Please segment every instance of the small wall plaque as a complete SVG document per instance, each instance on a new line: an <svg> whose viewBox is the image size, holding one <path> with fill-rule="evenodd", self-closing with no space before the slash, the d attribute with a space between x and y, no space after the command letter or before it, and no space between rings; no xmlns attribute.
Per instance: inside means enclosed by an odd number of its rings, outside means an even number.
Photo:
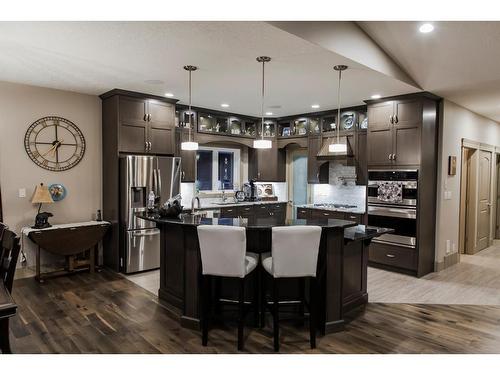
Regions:
<svg viewBox="0 0 500 375"><path fill-rule="evenodd" d="M452 176L456 175L456 156L449 156L448 163L448 175L450 176Z"/></svg>

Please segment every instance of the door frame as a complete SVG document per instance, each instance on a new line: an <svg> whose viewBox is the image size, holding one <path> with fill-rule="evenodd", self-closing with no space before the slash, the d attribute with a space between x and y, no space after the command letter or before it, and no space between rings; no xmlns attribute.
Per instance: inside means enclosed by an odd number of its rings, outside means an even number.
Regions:
<svg viewBox="0 0 500 375"><path fill-rule="evenodd" d="M488 246L492 245L494 237L496 221L496 191L497 169L496 159L500 148L491 145L470 140L463 138L461 150L461 166L462 170L461 174L460 191L460 214L459 237L459 253L467 253L472 254L476 252L477 242L477 220L478 198L478 182L479 158L479 151L491 152L492 160L490 174L490 201L492 205L490 210L489 221L490 230L489 235ZM465 167L466 171L469 175L468 179L463 176L464 164L467 160L464 160L464 149L471 150L472 154L468 158L473 164ZM473 248L471 249L469 244L465 242L465 237L466 231L469 233L467 240L473 238ZM463 195L468 193L468 203L469 207L464 207L464 202L467 197ZM464 180L468 180L468 186L464 185Z"/></svg>
<svg viewBox="0 0 500 375"><path fill-rule="evenodd" d="M307 148L301 147L295 144L291 144L286 147L286 181L288 182L287 193L288 197L287 208L287 217L292 219L293 209L293 157L297 154L303 156L308 157L308 153ZM311 203L312 196L311 185L306 182L307 186L307 203Z"/></svg>

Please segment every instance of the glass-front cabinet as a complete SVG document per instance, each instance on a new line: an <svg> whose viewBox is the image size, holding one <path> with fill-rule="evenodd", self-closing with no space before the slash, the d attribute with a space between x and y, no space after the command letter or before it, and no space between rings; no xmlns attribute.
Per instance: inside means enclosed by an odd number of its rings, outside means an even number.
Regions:
<svg viewBox="0 0 500 375"><path fill-rule="evenodd" d="M228 134L228 118L211 114L204 113L200 113L198 121L198 130L202 132L208 132L220 134Z"/></svg>
<svg viewBox="0 0 500 375"><path fill-rule="evenodd" d="M313 117L309 118L309 133L312 134L320 134L321 132L321 119L318 117Z"/></svg>
<svg viewBox="0 0 500 375"><path fill-rule="evenodd" d="M283 120L278 122L278 136L281 137L289 137L293 135L293 123L289 120Z"/></svg>
<svg viewBox="0 0 500 375"><path fill-rule="evenodd" d="M256 135L256 126L257 122L253 120L249 119L245 119L243 122L244 128L243 126L244 131L244 135L250 137L255 137Z"/></svg>
<svg viewBox="0 0 500 375"><path fill-rule="evenodd" d="M293 135L300 136L304 136L308 134L308 118L302 117L304 118L299 118L293 121Z"/></svg>
<svg viewBox="0 0 500 375"><path fill-rule="evenodd" d="M336 117L333 113L332 115L328 115L323 117L322 120L322 131L325 132L335 131L336 129Z"/></svg>
<svg viewBox="0 0 500 375"><path fill-rule="evenodd" d="M191 112L187 109L176 110L176 115L175 124L177 127L188 128L190 125L192 129L196 129L197 123L197 113L193 110L191 110Z"/></svg>
<svg viewBox="0 0 500 375"><path fill-rule="evenodd" d="M264 128L263 126L264 133L264 137L275 137L276 135L276 125L277 125L275 120L268 119L264 119ZM261 136L262 131L261 122L259 121L257 125L257 136Z"/></svg>

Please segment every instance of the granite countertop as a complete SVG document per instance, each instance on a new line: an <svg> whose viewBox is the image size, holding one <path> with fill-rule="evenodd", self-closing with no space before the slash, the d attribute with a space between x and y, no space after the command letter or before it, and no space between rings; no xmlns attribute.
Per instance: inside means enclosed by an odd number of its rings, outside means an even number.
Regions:
<svg viewBox="0 0 500 375"><path fill-rule="evenodd" d="M323 228L348 228L356 225L356 223L351 221L335 219L290 219L284 220L277 217L251 218L253 219L241 218L209 218L198 215L181 214L178 218L163 218L158 215L137 215L143 219L153 221L160 224L174 224L191 226L206 225L219 225L236 226L257 229L267 229L277 226L314 225L320 226Z"/></svg>
<svg viewBox="0 0 500 375"><path fill-rule="evenodd" d="M201 199L201 208L197 208L195 205L195 210L205 210L220 209L226 207L231 207L248 206L268 204L279 204L288 203L288 201L282 201L284 200L276 201L252 201L234 202L230 202L231 198L228 198L228 202L221 204L215 202L203 203L203 199ZM190 204L184 207L182 211L190 211Z"/></svg>
<svg viewBox="0 0 500 375"><path fill-rule="evenodd" d="M366 212L365 208L363 207L344 208L340 208L324 206L316 206L313 204L305 204L301 205L298 205L295 207L300 208L314 209L326 211L341 212L357 214L365 214Z"/></svg>
<svg viewBox="0 0 500 375"><path fill-rule="evenodd" d="M347 241L357 241L371 239L379 236L383 234L390 233L394 232L394 229L362 225L358 225L352 227L346 228L344 232L344 239Z"/></svg>

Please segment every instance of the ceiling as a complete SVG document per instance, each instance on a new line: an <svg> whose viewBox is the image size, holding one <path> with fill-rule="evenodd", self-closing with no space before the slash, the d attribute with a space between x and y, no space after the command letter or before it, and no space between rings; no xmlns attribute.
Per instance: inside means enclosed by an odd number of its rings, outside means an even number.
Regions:
<svg viewBox="0 0 500 375"><path fill-rule="evenodd" d="M432 22L435 28L433 32L424 35L418 31L420 23L414 22L359 22L358 25L393 59L424 89L446 98L473 111L496 121L500 121L500 22Z"/></svg>
<svg viewBox="0 0 500 375"><path fill-rule="evenodd" d="M220 103L229 103L228 111L250 115L260 115L261 66L255 61L256 56L267 55L273 59L266 67L266 111L272 111L275 116L312 112L311 104L320 104L320 110L335 108L337 97L337 76L332 67L337 64L347 64L351 68L343 75L342 106L361 104L373 94L378 93L387 96L420 91L416 87L287 32L265 22L0 22L0 80L34 85L97 95L114 88L118 88L160 95L170 91L182 103L188 103L187 73L181 68L187 64L197 65L200 69L193 73L193 105L221 110Z"/></svg>

